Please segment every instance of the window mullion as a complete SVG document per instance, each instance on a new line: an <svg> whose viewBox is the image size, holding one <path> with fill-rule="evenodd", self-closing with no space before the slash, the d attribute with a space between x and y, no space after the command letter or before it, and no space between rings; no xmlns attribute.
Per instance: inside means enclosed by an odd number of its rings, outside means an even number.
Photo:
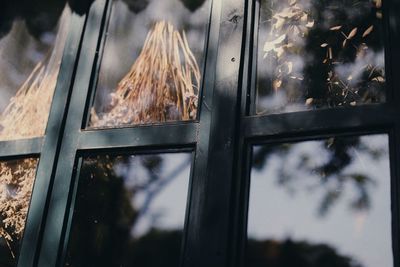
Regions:
<svg viewBox="0 0 400 267"><path fill-rule="evenodd" d="M73 93L71 97L71 104L66 121L64 133L60 133L62 137L62 141L55 173L54 181L54 185L52 189L43 236L43 241L38 260L38 266L56 266L59 250L62 243L62 235L68 204L69 189L71 188L73 168L74 167L76 150L79 139L82 118L84 113L85 102L91 76L91 72L96 53L96 49L100 33L99 28L103 19L106 1L98 1L91 6L86 24L85 35L83 39L81 56L80 57L75 78Z"/></svg>
<svg viewBox="0 0 400 267"><path fill-rule="evenodd" d="M195 158L187 234L183 265L192 267L201 266L218 267L227 265L228 261L230 216L230 207L233 173L236 131L240 105L239 100L240 77L239 72L241 61L244 8L244 1L236 0L225 0L223 1L213 1L213 8L208 49L208 61L206 67L206 80L200 117L199 137Z"/></svg>

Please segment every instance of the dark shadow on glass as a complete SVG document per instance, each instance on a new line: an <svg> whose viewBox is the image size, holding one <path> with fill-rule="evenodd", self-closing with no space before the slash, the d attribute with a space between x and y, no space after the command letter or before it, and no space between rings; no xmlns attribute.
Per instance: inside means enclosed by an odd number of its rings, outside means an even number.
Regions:
<svg viewBox="0 0 400 267"><path fill-rule="evenodd" d="M84 158L78 184L78 188L69 243L67 251L65 266L99 267L142 266L179 266L182 236L190 170L191 154L183 153L173 154L142 155L128 156L96 156Z"/></svg>
<svg viewBox="0 0 400 267"><path fill-rule="evenodd" d="M319 141L309 141L276 145L254 146L251 178L246 266L274 266L278 267L295 266L361 266L365 267L382 266L393 266L391 238L390 177L387 135L372 135L357 137L334 137Z"/></svg>

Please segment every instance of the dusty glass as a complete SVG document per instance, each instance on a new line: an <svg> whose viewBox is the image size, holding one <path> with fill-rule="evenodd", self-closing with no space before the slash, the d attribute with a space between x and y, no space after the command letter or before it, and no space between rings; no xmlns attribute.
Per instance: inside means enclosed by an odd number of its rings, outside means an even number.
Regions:
<svg viewBox="0 0 400 267"><path fill-rule="evenodd" d="M166 154L119 156L105 155L84 158L80 172L70 237L66 258L65 266L94 266L98 267L141 266L179 266L181 248L189 181L190 167L192 158L190 153L170 153Z"/></svg>
<svg viewBox="0 0 400 267"><path fill-rule="evenodd" d="M382 0L352 0L348 1L334 0L261 0L260 4L257 42L258 46L256 58L257 64L256 94L255 113L260 114L283 113L322 108L333 108L385 102L386 93L385 88L385 78L382 12Z"/></svg>
<svg viewBox="0 0 400 267"><path fill-rule="evenodd" d="M36 1L34 7L30 8L28 3L19 5L16 3L1 10L0 21L0 141L39 137L44 135L54 91L56 84L67 34L71 11L64 1L56 1L52 4L42 1Z"/></svg>
<svg viewBox="0 0 400 267"><path fill-rule="evenodd" d="M276 267L293 266L312 267L316 266L333 267L358 267L393 266L391 227L391 201L388 135L370 135L372 136L335 137L324 140L282 144L255 146L253 150L253 161L251 177L246 263L246 267L265 266L272 266Z"/></svg>
<svg viewBox="0 0 400 267"><path fill-rule="evenodd" d="M210 0L193 1L189 0L156 0L142 1L114 0L112 4L111 16L107 31L104 52L102 57L95 98L90 114L89 127L94 128L113 127L196 119L198 106L198 100L205 54L204 50L210 14Z"/></svg>
<svg viewBox="0 0 400 267"><path fill-rule="evenodd" d="M23 235L24 230L35 178L38 159L33 158L23 159L4 161L0 161L0 266L16 266L19 253L20 245Z"/></svg>

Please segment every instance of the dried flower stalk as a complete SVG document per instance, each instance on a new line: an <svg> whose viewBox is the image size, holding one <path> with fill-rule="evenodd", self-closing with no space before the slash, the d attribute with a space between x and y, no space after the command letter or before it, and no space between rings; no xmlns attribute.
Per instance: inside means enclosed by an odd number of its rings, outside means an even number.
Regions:
<svg viewBox="0 0 400 267"><path fill-rule="evenodd" d="M24 229L34 182L38 160L36 159L25 159L11 162L0 162L0 238L4 238L10 248L10 252L14 258L15 257L10 245L10 243L21 239Z"/></svg>
<svg viewBox="0 0 400 267"><path fill-rule="evenodd" d="M90 126L95 127L107 127L120 125L162 122L173 120L185 120L196 119L198 96L201 76L200 70L196 60L190 48L184 31L181 33L175 30L171 23L161 21L156 23L147 36L141 53L125 77L119 82L117 87L111 95L111 101L109 111L98 115L92 107Z"/></svg>
<svg viewBox="0 0 400 267"><path fill-rule="evenodd" d="M17 91L16 95L11 99L8 105L0 116L0 140L9 140L38 137L44 135L54 91L56 84L68 28L68 17L70 10L66 8L61 18L59 30L56 38L54 47L44 59L37 64L27 79Z"/></svg>

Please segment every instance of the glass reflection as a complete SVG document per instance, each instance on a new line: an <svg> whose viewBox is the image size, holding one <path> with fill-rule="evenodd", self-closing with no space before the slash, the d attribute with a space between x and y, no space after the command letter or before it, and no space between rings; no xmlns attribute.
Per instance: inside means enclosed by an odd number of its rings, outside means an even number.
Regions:
<svg viewBox="0 0 400 267"><path fill-rule="evenodd" d="M107 33L107 37L101 64L95 99L90 118L89 127L93 128L112 127L182 120L192 120L196 118L200 86L206 36L210 12L210 0L150 0L146 1L116 0L112 2L112 11Z"/></svg>
<svg viewBox="0 0 400 267"><path fill-rule="evenodd" d="M354 106L364 104L385 102L385 84L384 53L382 23L382 0L353 0L349 1L335 0L260 0L260 9L258 35L257 70L257 89L256 114L264 114L288 112L319 108L328 108L343 106Z"/></svg>
<svg viewBox="0 0 400 267"><path fill-rule="evenodd" d="M20 245L24 230L35 178L38 159L24 159L20 160L13 160L0 162L0 266L16 266L19 253Z"/></svg>
<svg viewBox="0 0 400 267"><path fill-rule="evenodd" d="M65 266L94 266L98 267L145 266L179 266L182 234L186 204L190 171L191 154L186 153L172 154L121 156L100 156L85 158L81 169L70 237Z"/></svg>
<svg viewBox="0 0 400 267"><path fill-rule="evenodd" d="M53 1L49 3L45 1L35 1L32 8L29 3L20 3L21 7L15 3L7 4L5 9L1 8L0 23L0 141L28 138L43 136L46 128L48 116L57 79L67 33L71 11L64 1Z"/></svg>
<svg viewBox="0 0 400 267"><path fill-rule="evenodd" d="M251 179L246 267L265 266L284 267L291 266L356 267L393 266L391 239L390 177L387 135L373 135L358 137L337 137L319 141L311 141L278 145L254 146Z"/></svg>

